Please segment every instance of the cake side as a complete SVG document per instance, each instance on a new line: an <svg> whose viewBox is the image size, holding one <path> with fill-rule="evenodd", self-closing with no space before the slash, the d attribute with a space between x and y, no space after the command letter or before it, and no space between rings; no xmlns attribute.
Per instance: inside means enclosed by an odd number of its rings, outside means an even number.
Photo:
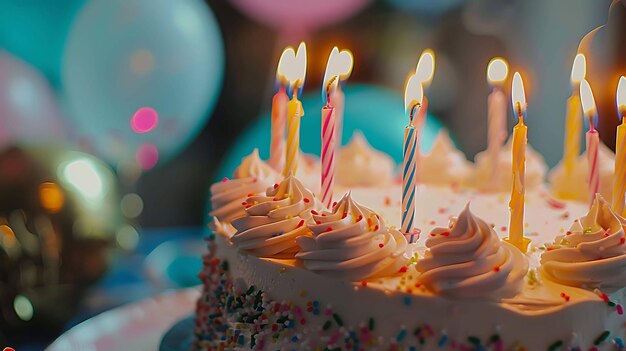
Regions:
<svg viewBox="0 0 626 351"><path fill-rule="evenodd" d="M424 350L457 349L516 349L539 350L561 345L567 349L596 347L600 350L614 350L624 336L624 318L615 308L595 294L583 289L571 288L549 283L534 291L528 287L515 299L499 301L479 300L466 301L449 299L437 296L420 287L416 287L413 279L418 275L410 268L400 277L383 279L379 282L358 283L326 277L301 268L292 260L265 259L241 253L222 236L216 236L217 252L208 262L206 270L216 272L216 267L228 267L219 280L205 287L203 300L210 300L218 290L224 294L219 304L199 314L199 330L209 327L214 335L210 344L204 333L199 332L198 346L202 349L216 348L221 344L227 348L275 350L286 349L308 350L321 348L346 350L361 349L393 350L414 348ZM619 305L626 300L626 288L608 295L608 300ZM559 294L555 291L564 291L570 300L539 300L536 295Z"/></svg>

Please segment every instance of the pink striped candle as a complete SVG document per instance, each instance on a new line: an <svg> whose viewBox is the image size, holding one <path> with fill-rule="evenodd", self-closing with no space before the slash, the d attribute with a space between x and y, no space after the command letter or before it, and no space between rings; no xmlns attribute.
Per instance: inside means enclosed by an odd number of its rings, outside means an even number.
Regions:
<svg viewBox="0 0 626 351"><path fill-rule="evenodd" d="M287 116L287 106L289 99L286 93L285 85L281 85L278 91L274 96L272 101L271 120L271 137L269 165L279 172L283 170L285 159L285 131Z"/></svg>
<svg viewBox="0 0 626 351"><path fill-rule="evenodd" d="M334 180L334 160L335 152L336 132L335 109L330 103L330 99L328 99L326 105L322 109L322 122L321 135L322 139L321 160L321 199L323 204L328 208L330 208L332 203Z"/></svg>

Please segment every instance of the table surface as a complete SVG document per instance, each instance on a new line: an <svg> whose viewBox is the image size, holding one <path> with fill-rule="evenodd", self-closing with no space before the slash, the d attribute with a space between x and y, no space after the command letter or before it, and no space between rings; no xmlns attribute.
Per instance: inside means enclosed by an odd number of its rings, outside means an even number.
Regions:
<svg viewBox="0 0 626 351"><path fill-rule="evenodd" d="M85 350L94 351L124 350L145 351L158 350L163 336L176 322L188 317L193 313L196 301L199 296L199 288L188 288L181 290L168 292L133 303L115 308L102 313L75 326L59 337L53 344L48 347L46 351L81 351Z"/></svg>
<svg viewBox="0 0 626 351"><path fill-rule="evenodd" d="M168 297L177 296L173 291L201 284L197 276L201 266L201 254L206 248L206 243L202 240L203 228L199 227L179 228L145 229L140 233L140 239L135 249L128 253L117 252L106 274L97 284L90 288L76 315L66 326L64 334L70 333L78 327L87 328L78 330L90 330L89 324L93 320L99 321L102 313L109 310L115 316L125 315L126 311L135 311L144 309L156 298L169 303ZM24 343L12 346L19 351L43 350L51 341L33 331L33 337ZM155 322L166 324L146 325L147 330L155 330L160 328L159 333L165 332L167 325L175 324L176 320L168 320L155 318ZM186 314L190 314L193 308L188 307L178 314L174 310L170 315L182 318ZM170 301L189 302L183 297L176 297ZM197 293L181 293L185 298ZM91 347L86 350L99 350ZM106 321L113 320L107 316ZM127 320L134 321L133 316ZM126 348L111 348L121 350Z"/></svg>

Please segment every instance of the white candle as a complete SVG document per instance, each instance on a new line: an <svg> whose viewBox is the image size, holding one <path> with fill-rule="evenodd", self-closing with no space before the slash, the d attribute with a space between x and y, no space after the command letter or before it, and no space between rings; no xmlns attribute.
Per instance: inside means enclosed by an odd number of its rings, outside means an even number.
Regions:
<svg viewBox="0 0 626 351"><path fill-rule="evenodd" d="M488 66L487 73L488 81L492 88L492 90L488 97L488 146L487 148L491 164L491 173L490 177L492 181L497 178L499 169L498 165L501 149L506 140L507 135L506 124L506 120L508 100L504 91L503 86L508 74L508 65L504 59L497 57L491 60Z"/></svg>

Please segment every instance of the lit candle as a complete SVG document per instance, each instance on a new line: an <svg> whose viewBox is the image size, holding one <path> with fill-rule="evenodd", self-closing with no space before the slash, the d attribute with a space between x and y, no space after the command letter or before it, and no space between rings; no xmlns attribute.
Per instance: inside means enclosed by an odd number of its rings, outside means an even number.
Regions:
<svg viewBox="0 0 626 351"><path fill-rule="evenodd" d="M320 197L323 203L329 208L331 207L333 194L335 170L334 163L337 144L340 144L341 133L339 130L341 127L341 119L340 114L343 109L344 101L343 94L340 90L340 82L342 78L345 79L349 76L352 69L352 54L348 51L339 51L337 47L334 47L329 57L322 85L322 92L324 100L326 104L322 109L321 114L322 118L321 135L322 139L321 148L321 190Z"/></svg>
<svg viewBox="0 0 626 351"><path fill-rule="evenodd" d="M418 61L415 73L415 75L423 88L424 89L428 88L430 85L434 76L435 66L435 57L434 52L430 49L425 49L422 53ZM417 112L414 122L414 124L420 134L426 119L428 110L428 99L424 96L423 96L420 107Z"/></svg>
<svg viewBox="0 0 626 351"><path fill-rule="evenodd" d="M586 154L589 167L588 172L588 198L591 206L596 194L599 192L599 183L600 179L599 174L599 134L595 127L597 120L597 111L592 91L588 82L584 78L580 85L580 95L582 106L585 116L589 122L589 129L586 135Z"/></svg>
<svg viewBox="0 0 626 351"><path fill-rule="evenodd" d="M275 170L280 171L283 169L285 160L285 127L287 119L287 106L289 99L286 93L286 86L287 82L284 74L286 59L289 55L289 51L294 58L296 53L293 53L293 48L289 47L282 52L277 68L276 79L278 86L278 90L272 99L271 120L271 133L270 156L268 162Z"/></svg>
<svg viewBox="0 0 626 351"><path fill-rule="evenodd" d="M336 148L341 147L342 137L343 122L345 98L340 82L348 79L352 71L353 65L353 57L350 51L346 50L339 51L338 47L334 47L332 50L328 60L324 78L324 82L330 81L331 77L338 77L339 82L337 83L335 88L330 92L330 104L334 107L335 129ZM323 86L323 97L326 101L326 92Z"/></svg>
<svg viewBox="0 0 626 351"><path fill-rule="evenodd" d="M513 77L511 94L514 113L518 118L518 122L513 131L512 150L512 188L509 206L510 212L509 237L505 240L519 248L522 252L526 252L530 240L523 235L524 222L525 188L525 158L527 139L527 127L524 123L524 117L526 110L526 101L523 83L520 73L516 72Z"/></svg>
<svg viewBox="0 0 626 351"><path fill-rule="evenodd" d="M617 128L616 145L616 158L614 167L614 180L612 198L612 206L615 212L623 216L626 214L624 210L624 201L626 189L626 77L621 76L618 85L616 96L618 115L622 122Z"/></svg>
<svg viewBox="0 0 626 351"><path fill-rule="evenodd" d="M306 45L302 42L299 46L297 52L292 60L288 60L288 64L286 68L286 77L290 85L292 92L292 99L289 101L287 111L287 125L288 133L286 151L286 158L285 167L283 171L284 176L291 174L296 175L298 164L300 118L305 114L301 103L298 99L298 94L303 85L306 74Z"/></svg>
<svg viewBox="0 0 626 351"><path fill-rule="evenodd" d="M490 161L492 164L490 176L492 180L496 179L499 168L497 166L501 149L506 140L507 134L506 125L507 107L508 103L503 89L503 85L508 75L508 64L503 58L496 57L489 62L487 70L487 78L492 90L488 97L488 152Z"/></svg>
<svg viewBox="0 0 626 351"><path fill-rule="evenodd" d="M580 153L580 149L582 129L582 110L580 101L579 88L580 82L585 78L586 70L586 62L584 54L577 54L574 60L571 73L571 77L572 93L570 97L567 101L567 105L563 159L564 170L566 175L571 176L573 171L576 166L576 160Z"/></svg>
<svg viewBox="0 0 626 351"><path fill-rule="evenodd" d="M415 124L415 120L419 112L423 97L423 89L421 79L415 74L411 74L406 83L404 100L405 104L405 111L409 117L409 122L404 131L402 183L402 214L401 231L406 234L412 233L415 213L416 177L417 144L418 138Z"/></svg>

